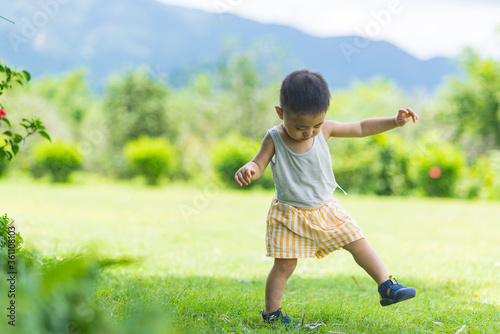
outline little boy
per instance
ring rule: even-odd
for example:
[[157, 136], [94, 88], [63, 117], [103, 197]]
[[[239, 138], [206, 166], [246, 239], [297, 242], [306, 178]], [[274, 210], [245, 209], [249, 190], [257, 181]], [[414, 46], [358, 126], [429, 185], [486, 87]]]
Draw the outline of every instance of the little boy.
[[380, 133], [405, 125], [411, 118], [415, 123], [419, 116], [410, 108], [400, 109], [395, 117], [372, 118], [350, 123], [342, 123], [324, 119], [330, 102], [330, 93], [327, 83], [320, 74], [304, 70], [291, 73], [283, 80], [280, 92], [280, 107], [275, 106], [278, 117], [284, 121], [268, 131], [256, 156], [236, 172], [235, 179], [240, 186], [249, 184], [260, 177], [270, 162], [276, 190], [276, 194], [271, 204], [267, 218], [267, 256], [275, 258], [273, 266], [267, 278], [265, 292], [265, 308], [262, 312], [261, 323], [277, 322], [299, 326], [301, 324], [292, 321], [281, 308], [281, 302], [287, 281], [297, 265], [297, 258], [317, 257], [321, 258], [336, 250], [343, 248], [350, 252], [355, 260], [372, 278], [377, 283], [381, 306], [386, 306], [406, 300], [415, 296], [415, 289], [401, 285], [390, 275], [380, 257], [366, 240], [357, 224], [347, 211], [343, 210], [333, 195], [334, 190], [339, 187], [334, 177], [329, 149], [326, 141], [331, 137], [363, 137]]

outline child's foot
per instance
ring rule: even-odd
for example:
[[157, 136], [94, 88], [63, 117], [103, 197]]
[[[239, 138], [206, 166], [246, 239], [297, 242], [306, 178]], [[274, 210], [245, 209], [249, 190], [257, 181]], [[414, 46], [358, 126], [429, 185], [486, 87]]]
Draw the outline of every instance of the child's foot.
[[264, 311], [262, 311], [262, 316], [260, 322], [261, 325], [278, 323], [289, 326], [296, 327], [300, 327], [301, 325], [302, 324], [291, 320], [291, 319], [286, 313], [283, 309], [280, 308], [275, 312], [267, 314], [264, 314]]
[[407, 287], [399, 284], [391, 275], [389, 279], [378, 287], [378, 291], [381, 299], [380, 302], [381, 306], [386, 306], [406, 300], [415, 297], [416, 293], [415, 289], [411, 287]]

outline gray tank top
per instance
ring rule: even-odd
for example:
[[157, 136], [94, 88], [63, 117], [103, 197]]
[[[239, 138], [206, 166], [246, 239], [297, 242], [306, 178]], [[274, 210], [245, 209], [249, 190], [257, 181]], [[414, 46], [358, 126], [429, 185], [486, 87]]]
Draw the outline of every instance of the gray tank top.
[[288, 148], [278, 132], [277, 125], [268, 131], [271, 136], [274, 143], [275, 153], [270, 162], [272, 174], [276, 189], [276, 197], [279, 201], [287, 203], [293, 206], [308, 208], [316, 208], [326, 203], [332, 196], [334, 191], [338, 185], [333, 174], [331, 158], [328, 145], [326, 141], [321, 133], [313, 138], [314, 141], [312, 146], [307, 152], [301, 153], [295, 153]]

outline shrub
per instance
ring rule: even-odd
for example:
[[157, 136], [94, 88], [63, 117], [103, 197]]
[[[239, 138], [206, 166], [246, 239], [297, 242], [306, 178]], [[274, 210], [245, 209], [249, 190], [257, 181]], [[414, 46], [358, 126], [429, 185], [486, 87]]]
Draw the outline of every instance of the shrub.
[[143, 136], [138, 139], [127, 143], [124, 149], [124, 157], [129, 167], [134, 172], [145, 177], [148, 184], [151, 185], [157, 185], [160, 177], [165, 174], [173, 175], [174, 166], [174, 159], [175, 151], [172, 145], [164, 138], [159, 137], [153, 138]]
[[380, 186], [380, 176], [382, 168], [382, 163], [379, 158], [380, 154], [380, 147], [376, 142], [373, 136], [369, 138], [361, 139], [356, 138], [352, 139], [335, 138], [329, 142], [332, 159], [332, 165], [335, 177], [339, 185], [348, 192], [365, 193], [363, 194], [376, 193]]
[[46, 143], [40, 143], [34, 147], [34, 162], [31, 167], [32, 174], [36, 177], [40, 177], [47, 173], [50, 174], [52, 182], [68, 182], [71, 173], [77, 170], [81, 169], [83, 157], [75, 145], [61, 141], [57, 141], [52, 144]]
[[451, 144], [438, 139], [436, 136], [428, 136], [427, 138], [420, 141], [419, 148], [410, 160], [410, 174], [417, 187], [424, 195], [438, 197], [452, 197], [455, 193], [456, 187], [464, 169], [465, 165], [465, 156], [460, 150]]
[[474, 163], [461, 180], [459, 192], [456, 194], [460, 197], [469, 198], [492, 199], [500, 199], [500, 151], [489, 151], [487, 154], [479, 156]]
[[[234, 179], [235, 174], [241, 167], [252, 159], [258, 151], [260, 147], [260, 143], [243, 137], [237, 134], [232, 134], [225, 139], [216, 143], [211, 153], [211, 160], [214, 170], [224, 183], [232, 187], [239, 188], [239, 186]], [[264, 188], [273, 188], [274, 184], [271, 173], [270, 168], [266, 168], [266, 170], [262, 176], [257, 180], [252, 182], [249, 186], [243, 188], [252, 188], [258, 185]]]
[[376, 194], [381, 195], [407, 195], [413, 186], [408, 174], [410, 160], [409, 159], [410, 154], [405, 144], [404, 139], [399, 136], [383, 133], [374, 137], [376, 144], [380, 147], [376, 150], [378, 153], [378, 158], [380, 162], [380, 168], [376, 190]]
[[[339, 184], [348, 191], [381, 195], [397, 195], [402, 196], [417, 192], [430, 196], [454, 196], [455, 186], [465, 164], [465, 159], [462, 153], [456, 148], [433, 137], [426, 140], [413, 142], [396, 134], [382, 133], [365, 139], [348, 139], [334, 140], [330, 141], [331, 147], [334, 173]], [[441, 174], [437, 177], [438, 168]], [[432, 168], [432, 178], [429, 174]]]

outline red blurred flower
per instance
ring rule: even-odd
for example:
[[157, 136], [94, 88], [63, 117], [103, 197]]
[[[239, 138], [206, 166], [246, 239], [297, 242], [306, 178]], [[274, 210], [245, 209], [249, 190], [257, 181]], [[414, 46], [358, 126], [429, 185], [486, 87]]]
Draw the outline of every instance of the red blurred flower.
[[6, 115], [6, 112], [2, 109], [0, 109], [0, 119], [4, 119]]
[[429, 176], [434, 179], [436, 179], [440, 177], [442, 173], [441, 169], [437, 166], [432, 166], [429, 170]]

